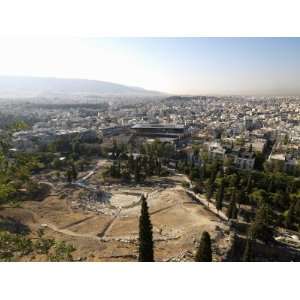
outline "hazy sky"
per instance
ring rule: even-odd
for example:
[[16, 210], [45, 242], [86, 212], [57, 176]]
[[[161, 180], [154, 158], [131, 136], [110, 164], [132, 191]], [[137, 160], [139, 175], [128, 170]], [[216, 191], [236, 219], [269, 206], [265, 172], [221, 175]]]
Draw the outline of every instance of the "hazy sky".
[[300, 95], [300, 38], [132, 38], [66, 39], [12, 38], [0, 38], [0, 75], [23, 75], [94, 79], [113, 82], [172, 93], [191, 94], [271, 94]]

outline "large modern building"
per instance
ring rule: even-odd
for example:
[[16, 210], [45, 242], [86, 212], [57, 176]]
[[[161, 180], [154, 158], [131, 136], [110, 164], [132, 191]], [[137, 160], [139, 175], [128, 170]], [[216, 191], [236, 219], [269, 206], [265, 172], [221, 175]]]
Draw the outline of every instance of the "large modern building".
[[188, 134], [188, 129], [185, 125], [169, 124], [137, 124], [132, 127], [132, 130], [134, 130], [135, 134], [144, 136], [155, 137], [155, 136], [160, 137], [178, 137], [183, 136]]
[[191, 134], [187, 126], [183, 125], [173, 124], [136, 124], [131, 128], [137, 137], [138, 136], [161, 140], [163, 142], [172, 142], [178, 145], [183, 144], [186, 139], [190, 137]]

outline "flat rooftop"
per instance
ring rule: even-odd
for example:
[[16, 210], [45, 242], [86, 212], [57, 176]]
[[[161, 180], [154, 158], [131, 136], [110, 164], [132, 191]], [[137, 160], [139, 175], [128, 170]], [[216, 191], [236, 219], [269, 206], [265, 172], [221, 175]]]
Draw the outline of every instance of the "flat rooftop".
[[146, 129], [150, 128], [165, 129], [185, 129], [186, 127], [185, 125], [179, 124], [137, 124], [133, 126], [132, 125], [132, 129]]

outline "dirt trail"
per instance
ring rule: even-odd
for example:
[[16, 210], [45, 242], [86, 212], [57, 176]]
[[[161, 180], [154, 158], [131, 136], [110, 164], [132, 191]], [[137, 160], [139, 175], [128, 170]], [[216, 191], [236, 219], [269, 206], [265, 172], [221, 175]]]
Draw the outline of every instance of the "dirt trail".
[[185, 189], [180, 183], [188, 179], [181, 175], [176, 178], [176, 182], [168, 187], [161, 187], [164, 182], [161, 178], [159, 183], [149, 187], [112, 187], [112, 195], [118, 197], [118, 193], [126, 196], [114, 202], [114, 207], [107, 206], [107, 212], [105, 207], [104, 214], [99, 215], [92, 211], [86, 211], [79, 209], [73, 210], [72, 201], [77, 200], [80, 190], [68, 188], [63, 192], [68, 196], [62, 200], [57, 196], [49, 196], [39, 203], [27, 203], [23, 209], [31, 213], [27, 218], [19, 214], [34, 232], [41, 227], [45, 228], [45, 234], [58, 240], [63, 239], [76, 241], [76, 246], [81, 256], [88, 256], [92, 253], [101, 260], [129, 260], [136, 259], [135, 253], [138, 242], [138, 220], [141, 202], [137, 195], [144, 194], [149, 202], [150, 213], [154, 226], [154, 240], [157, 246], [156, 254], [159, 261], [178, 261], [191, 259], [190, 252], [194, 250], [194, 240], [202, 230], [213, 231], [216, 224], [223, 224], [224, 217], [221, 211], [218, 215], [212, 203], [208, 204], [205, 198], [196, 194], [189, 188]]
[[56, 232], [66, 235], [76, 237], [84, 238], [88, 238], [96, 240], [101, 241], [101, 238], [98, 237], [94, 235], [88, 234], [78, 233], [71, 231], [67, 229], [60, 229], [55, 225], [50, 223], [46, 223], [47, 227]]
[[61, 229], [66, 229], [72, 227], [72, 226], [80, 224], [86, 221], [97, 217], [93, 215], [91, 216], [89, 216], [80, 220], [76, 221], [66, 225], [65, 226], [60, 228]]
[[96, 235], [101, 238], [104, 237], [105, 237], [106, 233], [107, 234], [114, 224], [117, 218], [119, 217], [121, 210], [118, 211], [118, 212], [111, 221], [108, 222], [108, 223], [102, 231], [98, 234]]
[[177, 206], [176, 202], [175, 204], [170, 205], [166, 207], [161, 208], [152, 212], [150, 212], [150, 215], [154, 215], [161, 212], [169, 209], [175, 206], [176, 204]]
[[120, 237], [106, 237], [105, 235], [109, 229], [112, 225], [113, 219], [110, 223], [109, 221], [108, 227], [106, 227], [106, 231], [104, 233], [104, 230], [101, 232], [102, 236], [90, 234], [78, 233], [71, 231], [67, 229], [59, 229], [56, 225], [49, 223], [47, 223], [47, 228], [48, 228], [56, 232], [69, 236], [81, 238], [86, 238], [98, 241], [107, 241], [105, 242], [112, 241], [121, 241], [119, 242], [126, 241], [134, 241], [138, 238], [129, 236], [127, 237], [122, 236]]
[[[48, 222], [48, 220], [43, 218], [41, 218], [34, 212], [28, 209], [24, 208], [22, 208], [24, 211], [30, 213], [34, 222], [35, 223], [31, 225], [38, 225], [44, 224], [44, 227], [48, 228], [56, 232], [66, 235], [76, 237], [86, 238], [90, 238], [95, 240], [99, 240], [100, 241], [101, 239], [95, 235], [89, 234], [83, 234], [74, 232], [67, 229], [60, 228], [55, 225], [55, 224]], [[97, 216], [91, 216], [87, 218], [95, 217]], [[84, 220], [80, 220], [80, 222], [86, 221]], [[66, 226], [69, 226], [70, 224], [68, 225]], [[74, 225], [75, 224], [71, 224], [72, 225]]]

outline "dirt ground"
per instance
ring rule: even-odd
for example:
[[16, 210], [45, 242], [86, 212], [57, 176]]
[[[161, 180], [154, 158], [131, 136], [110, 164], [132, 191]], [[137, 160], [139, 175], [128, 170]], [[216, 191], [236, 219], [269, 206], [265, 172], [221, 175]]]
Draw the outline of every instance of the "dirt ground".
[[[45, 230], [45, 236], [68, 242], [77, 247], [73, 255], [75, 260], [100, 261], [137, 261], [138, 220], [140, 212], [140, 195], [144, 193], [148, 196], [147, 200], [153, 226], [155, 249], [155, 261], [188, 261], [193, 260], [193, 256], [202, 231], [206, 230], [211, 233], [213, 242], [214, 260], [219, 261], [225, 249], [228, 238], [226, 226], [203, 206], [194, 202], [181, 186], [179, 178], [170, 177], [164, 182], [160, 178], [151, 186], [112, 186], [105, 189], [109, 194], [110, 202], [105, 204], [99, 204], [86, 207], [76, 205], [81, 189], [74, 187], [62, 192], [68, 197], [61, 197], [59, 193], [53, 193], [42, 201], [30, 201], [23, 203], [20, 208], [5, 208], [0, 211], [0, 216], [14, 218], [29, 228], [32, 236], [36, 236], [36, 231], [42, 226]], [[168, 186], [163, 187], [166, 181]]]

